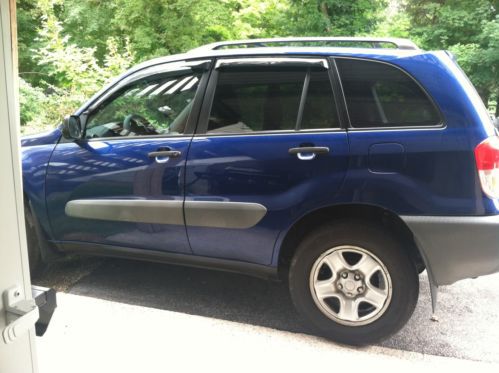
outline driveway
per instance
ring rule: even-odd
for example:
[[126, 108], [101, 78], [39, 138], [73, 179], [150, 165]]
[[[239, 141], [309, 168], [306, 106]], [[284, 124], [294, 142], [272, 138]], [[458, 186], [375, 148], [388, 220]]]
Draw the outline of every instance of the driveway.
[[[184, 267], [116, 259], [83, 259], [64, 264], [33, 283], [61, 288], [68, 293], [139, 306], [235, 322], [305, 335], [310, 334], [294, 310], [285, 284], [265, 281], [241, 275]], [[420, 279], [420, 298], [414, 314], [408, 324], [398, 333], [379, 345], [382, 347], [439, 356], [494, 363], [499, 363], [499, 274], [484, 277], [473, 280], [465, 280], [439, 290], [439, 322], [430, 321], [431, 304], [426, 274], [421, 274]]]

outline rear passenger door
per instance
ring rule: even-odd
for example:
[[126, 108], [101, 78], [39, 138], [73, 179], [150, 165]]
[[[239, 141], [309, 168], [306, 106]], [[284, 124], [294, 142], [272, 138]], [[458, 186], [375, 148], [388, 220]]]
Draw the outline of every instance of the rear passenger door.
[[186, 166], [185, 203], [184, 207], [188, 236], [193, 252], [198, 255], [232, 259], [261, 264], [271, 264], [273, 248], [280, 233], [307, 212], [331, 203], [342, 184], [348, 164], [348, 145], [346, 132], [340, 125], [328, 61], [321, 58], [247, 58], [219, 59], [211, 74], [196, 133], [191, 144]]

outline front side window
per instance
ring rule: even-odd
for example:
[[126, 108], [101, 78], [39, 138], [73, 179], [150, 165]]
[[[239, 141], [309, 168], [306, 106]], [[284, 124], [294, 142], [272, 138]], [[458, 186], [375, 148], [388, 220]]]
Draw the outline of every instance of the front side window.
[[[209, 118], [207, 133], [247, 133], [265, 131], [276, 131], [306, 129], [323, 129], [339, 127], [334, 99], [329, 78], [327, 71], [316, 71], [305, 68], [276, 67], [228, 68], [220, 71]], [[299, 105], [303, 105], [303, 114], [300, 122], [298, 119]], [[309, 84], [305, 85], [307, 74], [309, 78]], [[302, 95], [306, 101], [302, 103]]]
[[340, 75], [352, 127], [362, 128], [377, 127], [424, 126], [433, 126], [440, 123], [440, 117], [435, 107], [429, 98], [417, 83], [405, 73], [395, 67], [381, 63], [361, 60], [337, 59], [336, 61]]
[[128, 85], [111, 98], [105, 102], [89, 116], [86, 127], [85, 138], [91, 138], [155, 135], [180, 135], [184, 133], [193, 100], [201, 77], [201, 73], [194, 73], [189, 70], [181, 72], [169, 72], [145, 78]]

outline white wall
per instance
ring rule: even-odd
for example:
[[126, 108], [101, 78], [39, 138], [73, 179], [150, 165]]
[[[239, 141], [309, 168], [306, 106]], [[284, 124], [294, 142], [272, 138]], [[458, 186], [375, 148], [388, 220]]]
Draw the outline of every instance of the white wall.
[[[15, 285], [20, 285], [26, 294], [31, 298], [31, 290], [25, 234], [22, 199], [22, 193], [21, 170], [19, 152], [19, 120], [17, 90], [17, 69], [13, 61], [17, 61], [15, 38], [15, 0], [0, 0], [0, 171], [0, 293]], [[5, 344], [0, 336], [0, 373], [23, 373], [36, 371], [34, 336], [33, 330], [11, 344]], [[3, 299], [0, 299], [0, 334], [4, 329], [6, 322]]]

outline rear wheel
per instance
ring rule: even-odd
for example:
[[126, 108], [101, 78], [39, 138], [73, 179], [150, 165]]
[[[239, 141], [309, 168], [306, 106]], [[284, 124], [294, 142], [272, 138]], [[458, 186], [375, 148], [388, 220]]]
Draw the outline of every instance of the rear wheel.
[[411, 316], [417, 302], [419, 289], [417, 270], [400, 243], [381, 227], [360, 221], [348, 221], [324, 226], [313, 232], [301, 242], [292, 260], [289, 276], [289, 284], [291, 296], [298, 311], [318, 333], [338, 342], [357, 345], [373, 343], [385, 338], [399, 330]]

